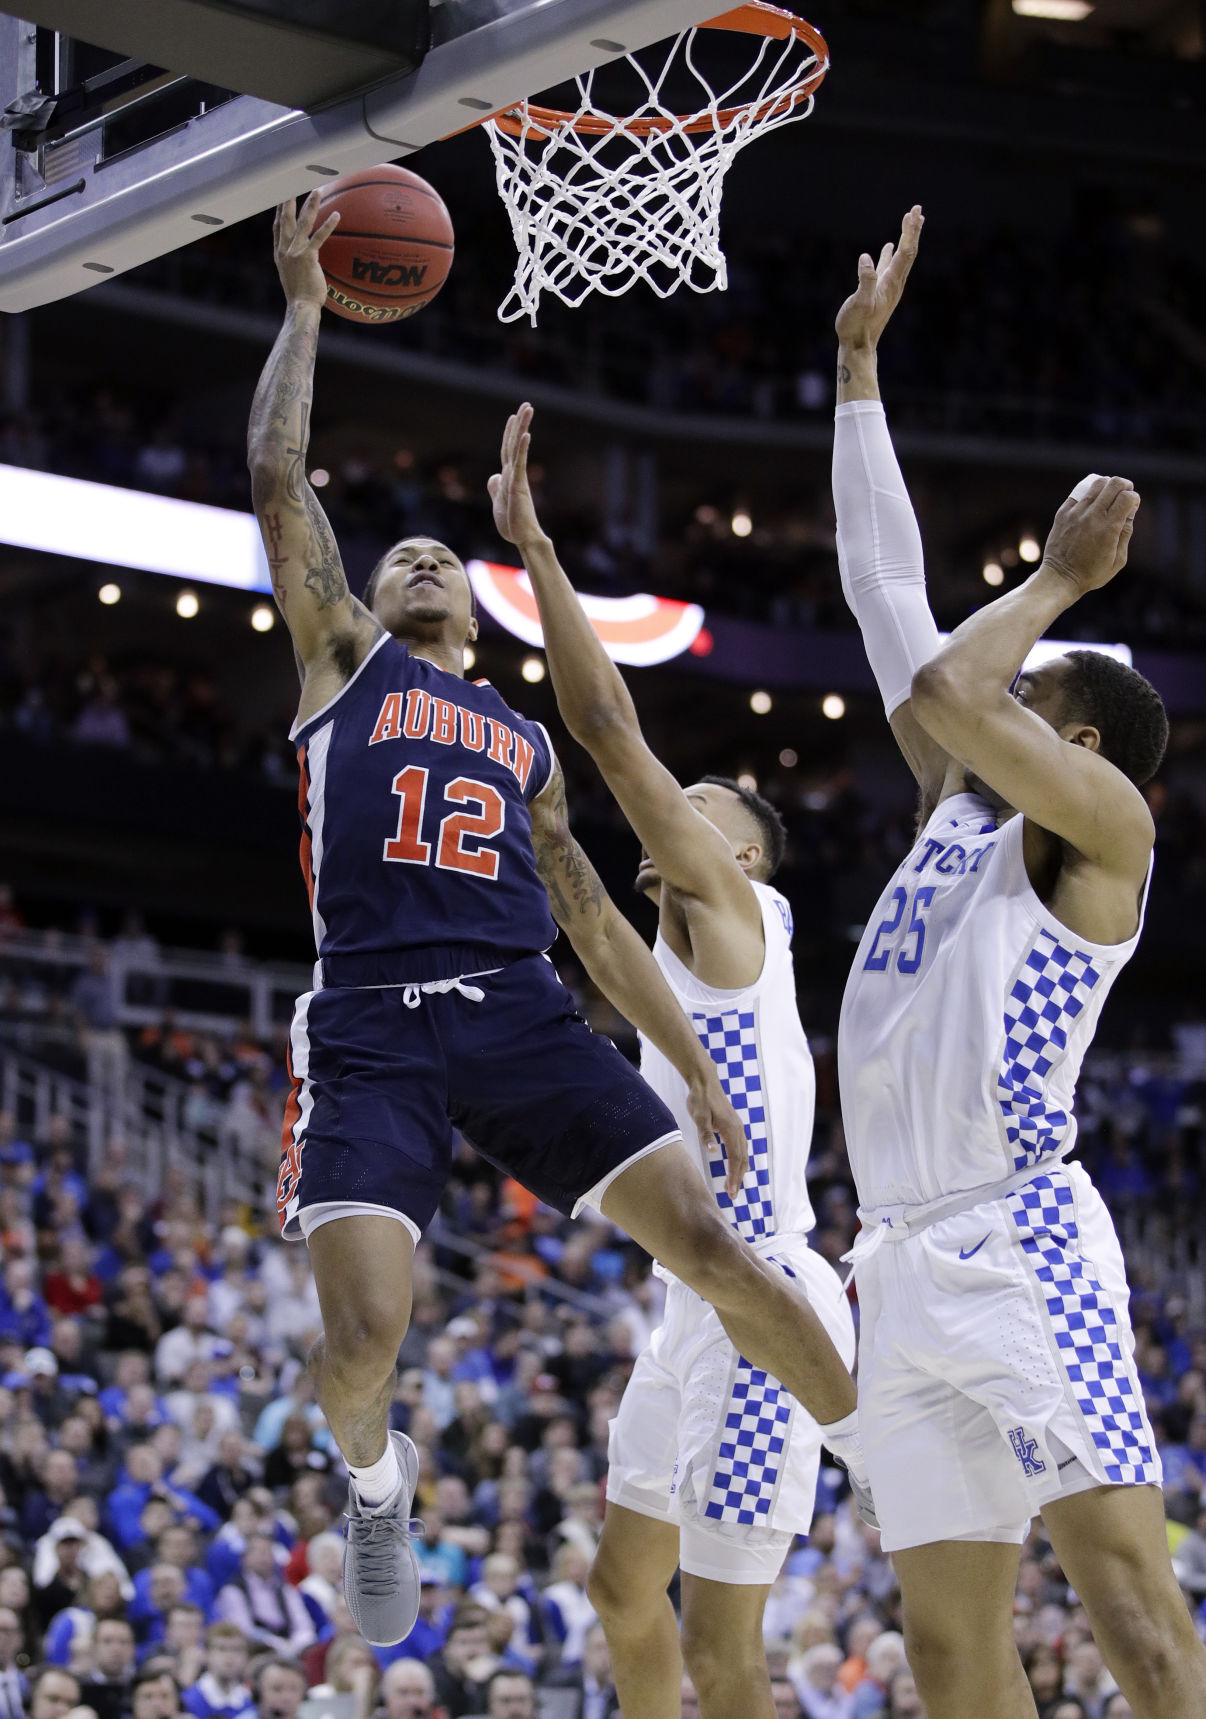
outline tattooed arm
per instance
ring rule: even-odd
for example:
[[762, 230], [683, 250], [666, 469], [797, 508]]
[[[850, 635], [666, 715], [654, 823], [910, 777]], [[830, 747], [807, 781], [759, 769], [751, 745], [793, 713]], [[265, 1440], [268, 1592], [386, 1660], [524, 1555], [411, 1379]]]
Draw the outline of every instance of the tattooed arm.
[[312, 196], [296, 219], [291, 202], [278, 208], [274, 232], [275, 259], [287, 300], [286, 319], [257, 386], [248, 431], [248, 456], [254, 507], [263, 537], [276, 601], [293, 639], [304, 681], [303, 705], [321, 706], [350, 676], [382, 629], [361, 603], [350, 594], [331, 527], [305, 474], [320, 315], [327, 288], [316, 253], [338, 218], [333, 216], [315, 230], [319, 202]]
[[723, 1090], [714, 1065], [671, 992], [649, 949], [629, 922], [619, 912], [570, 829], [562, 770], [557, 764], [548, 785], [532, 804], [532, 838], [538, 869], [547, 890], [553, 914], [594, 983], [613, 1004], [672, 1063], [686, 1082], [688, 1109], [705, 1149], [714, 1150], [717, 1135], [726, 1149], [730, 1193], [740, 1187], [748, 1158], [745, 1131]]

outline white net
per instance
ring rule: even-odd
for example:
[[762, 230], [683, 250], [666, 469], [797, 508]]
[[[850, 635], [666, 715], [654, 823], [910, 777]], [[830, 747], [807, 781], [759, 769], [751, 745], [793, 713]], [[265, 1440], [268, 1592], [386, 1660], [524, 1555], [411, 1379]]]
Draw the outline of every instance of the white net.
[[[718, 232], [724, 179], [737, 152], [756, 139], [813, 111], [814, 92], [828, 68], [823, 40], [801, 20], [776, 11], [783, 35], [749, 34], [742, 38], [755, 58], [736, 80], [715, 91], [699, 64], [701, 32], [727, 26], [728, 18], [681, 32], [658, 72], [649, 71], [631, 54], [622, 58], [640, 82], [639, 104], [623, 115], [611, 114], [595, 102], [596, 71], [577, 78], [578, 112], [557, 112], [526, 102], [486, 123], [495, 159], [498, 189], [509, 212], [518, 258], [514, 282], [498, 313], [504, 323], [526, 316], [535, 324], [542, 294], [548, 291], [575, 308], [592, 292], [618, 297], [643, 280], [663, 299], [683, 285], [701, 293], [726, 289], [727, 267]], [[689, 100], [671, 109], [665, 92], [671, 88]], [[746, 7], [731, 17], [774, 12], [769, 6]]]

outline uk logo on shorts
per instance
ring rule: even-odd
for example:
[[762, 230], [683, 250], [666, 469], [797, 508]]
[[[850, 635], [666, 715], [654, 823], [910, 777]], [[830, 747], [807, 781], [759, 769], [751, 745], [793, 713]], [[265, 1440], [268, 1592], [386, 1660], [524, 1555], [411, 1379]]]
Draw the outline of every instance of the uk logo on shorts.
[[1037, 1453], [1037, 1440], [1030, 1438], [1022, 1427], [1015, 1427], [1008, 1434], [1010, 1444], [1022, 1467], [1025, 1477], [1035, 1476], [1046, 1471], [1046, 1465]]

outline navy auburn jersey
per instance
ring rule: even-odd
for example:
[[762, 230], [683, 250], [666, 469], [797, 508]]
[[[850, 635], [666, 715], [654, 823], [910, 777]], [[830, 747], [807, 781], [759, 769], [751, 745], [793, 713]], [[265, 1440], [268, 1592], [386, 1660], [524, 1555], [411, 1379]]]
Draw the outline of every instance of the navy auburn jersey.
[[555, 761], [545, 728], [514, 713], [490, 684], [468, 682], [411, 653], [404, 643], [384, 633], [340, 693], [291, 731], [300, 763], [301, 860], [312, 908], [318, 954], [329, 966], [326, 982], [360, 984], [398, 982], [387, 959], [374, 966], [373, 957], [407, 954], [405, 980], [449, 977], [496, 951], [505, 955], [543, 951], [557, 934], [532, 850], [529, 804], [550, 781]]

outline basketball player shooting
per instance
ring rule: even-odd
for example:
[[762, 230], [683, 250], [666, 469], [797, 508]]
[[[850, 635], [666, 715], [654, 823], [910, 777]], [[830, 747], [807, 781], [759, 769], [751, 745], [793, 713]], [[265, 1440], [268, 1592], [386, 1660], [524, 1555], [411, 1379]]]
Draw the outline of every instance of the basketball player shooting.
[[[506, 425], [501, 471], [490, 483], [497, 528], [520, 552], [539, 606], [551, 676], [563, 721], [595, 761], [646, 851], [635, 884], [660, 907], [654, 958], [717, 1067], [749, 1136], [750, 1166], [735, 1197], [706, 1156], [699, 1163], [728, 1224], [800, 1290], [818, 1349], [825, 1349], [839, 1407], [855, 1400], [841, 1388], [855, 1357], [853, 1321], [840, 1279], [806, 1241], [815, 1221], [805, 1180], [815, 1095], [812, 1061], [796, 1006], [789, 904], [769, 883], [784, 851], [783, 820], [767, 800], [724, 779], [705, 778], [684, 790], [649, 749], [625, 683], [601, 644], [538, 522], [527, 478], [532, 408], [526, 404]], [[810, 1527], [822, 1439], [862, 1478], [855, 1413], [823, 1427], [732, 1343], [719, 1318], [671, 1272], [663, 1324], [639, 1357], [611, 1431], [605, 1520], [589, 1591], [605, 1627], [624, 1719], [671, 1719], [679, 1713], [683, 1661], [697, 1690], [703, 1719], [775, 1719], [761, 1630], [765, 1602], [794, 1536]], [[654, 1044], [644, 1041], [641, 1071], [682, 1125], [687, 1095], [680, 1075]], [[666, 1588], [681, 1565], [682, 1640]]]
[[464, 647], [477, 633], [466, 570], [448, 547], [424, 538], [395, 544], [374, 571], [363, 604], [350, 595], [335, 540], [305, 471], [319, 321], [327, 290], [317, 251], [334, 226], [310, 196], [299, 218], [288, 203], [277, 211], [274, 250], [288, 310], [256, 392], [247, 438], [253, 495], [278, 602], [298, 655], [303, 682], [294, 734], [301, 767], [302, 852], [318, 948], [315, 989], [299, 998], [289, 1036], [294, 1089], [286, 1114], [278, 1197], [283, 1234], [308, 1241], [325, 1328], [310, 1360], [319, 1400], [351, 1474], [344, 1595], [360, 1633], [379, 1646], [405, 1639], [417, 1618], [420, 1580], [408, 1519], [418, 1472], [415, 1446], [387, 1427], [398, 1350], [409, 1321], [413, 1249], [436, 1210], [447, 1178], [454, 1126], [491, 1162], [566, 1215], [596, 1206], [710, 1302], [740, 1350], [832, 1420], [852, 1411], [852, 1383], [820, 1344], [784, 1274], [753, 1253], [723, 1219], [669, 1110], [608, 1041], [589, 1032], [544, 955], [560, 923], [596, 984], [683, 1075], [691, 1120], [708, 1152], [723, 1142], [734, 1192], [745, 1174], [746, 1138], [713, 1066], [644, 944], [607, 896], [569, 829], [561, 774], [543, 728], [510, 710], [489, 684], [463, 681]]
[[1020, 1546], [1036, 1513], [1091, 1622], [1098, 1646], [1138, 1719], [1178, 1719], [1206, 1713], [1206, 1657], [1170, 1567], [1159, 1462], [1136, 1371], [1123, 1258], [1110, 1218], [1084, 1170], [1073, 1163], [1075, 1081], [1108, 991], [1139, 940], [1152, 860], [1154, 824], [1138, 787], [1156, 771], [1168, 739], [1159, 694], [1135, 671], [1100, 653], [1073, 651], [1034, 670], [1022, 669], [1035, 644], [1069, 607], [1122, 572], [1139, 497], [1123, 477], [1085, 479], [1058, 511], [1038, 570], [1018, 588], [977, 611], [942, 647], [926, 599], [921, 541], [880, 405], [875, 352], [917, 254], [922, 215], [906, 215], [899, 245], [860, 259], [858, 289], [841, 308], [833, 479], [843, 591], [859, 622], [893, 732], [920, 785], [919, 837], [871, 915], [846, 989], [838, 1038], [842, 1107], [863, 1228], [854, 1252], [861, 1312], [859, 1415], [879, 1520], [901, 1584], [907, 1654], [930, 1719], [1033, 1719], [1035, 1707], [1011, 1631]]

